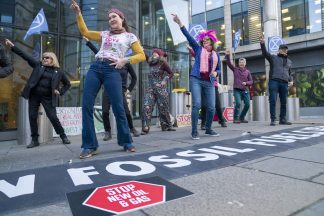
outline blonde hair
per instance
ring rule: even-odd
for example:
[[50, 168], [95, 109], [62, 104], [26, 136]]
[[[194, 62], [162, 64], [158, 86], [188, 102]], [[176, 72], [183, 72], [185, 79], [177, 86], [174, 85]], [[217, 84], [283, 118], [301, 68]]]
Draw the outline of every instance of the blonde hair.
[[50, 52], [45, 52], [44, 51], [43, 56], [49, 56], [52, 60], [52, 66], [59, 68], [60, 68], [60, 66], [56, 55], [54, 54], [56, 53]]

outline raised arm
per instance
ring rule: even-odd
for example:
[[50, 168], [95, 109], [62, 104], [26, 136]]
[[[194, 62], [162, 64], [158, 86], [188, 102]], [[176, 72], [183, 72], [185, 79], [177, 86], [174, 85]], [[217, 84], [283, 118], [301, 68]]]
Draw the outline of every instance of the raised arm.
[[98, 49], [95, 45], [94, 47], [94, 44], [87, 39], [89, 38], [83, 37], [86, 41], [86, 46], [87, 46], [95, 53], [93, 54], [97, 54], [99, 50]]
[[28, 54], [17, 47], [8, 39], [6, 39], [5, 42], [6, 45], [11, 48], [12, 51], [23, 58], [23, 59], [27, 61], [30, 66], [34, 68], [39, 64], [40, 64], [40, 62], [32, 57], [33, 56], [28, 55]]
[[260, 43], [262, 54], [269, 62], [271, 59], [271, 54], [266, 50], [265, 43], [263, 35], [261, 35], [259, 36], [260, 42]]
[[196, 52], [199, 47], [200, 47], [196, 41], [189, 33], [185, 27], [182, 23], [180, 19], [177, 14], [171, 14], [173, 17], [174, 22], [178, 24], [183, 34], [186, 38], [189, 43], [189, 44], [193, 49]]
[[101, 33], [97, 31], [89, 31], [86, 25], [82, 16], [81, 11], [79, 6], [75, 0], [71, 0], [71, 4], [70, 8], [76, 13], [77, 23], [80, 33], [84, 36], [91, 40], [100, 41], [101, 41]]
[[230, 51], [226, 51], [225, 60], [226, 58], [226, 63], [230, 69], [234, 72], [235, 68], [235, 67], [232, 63], [230, 59]]
[[125, 66], [127, 67], [127, 70], [131, 77], [131, 82], [128, 87], [129, 88], [127, 88], [130, 93], [134, 88], [136, 84], [137, 80], [137, 77], [135, 72], [133, 68], [130, 64], [126, 64]]

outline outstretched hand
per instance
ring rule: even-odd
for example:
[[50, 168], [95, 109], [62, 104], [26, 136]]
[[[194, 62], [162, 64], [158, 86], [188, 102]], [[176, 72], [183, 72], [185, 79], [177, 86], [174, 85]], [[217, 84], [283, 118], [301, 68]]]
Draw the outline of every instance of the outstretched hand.
[[173, 17], [173, 21], [179, 25], [181, 28], [183, 26], [181, 21], [177, 14], [171, 14]]
[[261, 44], [262, 42], [262, 44], [265, 43], [263, 34], [259, 34], [259, 39]]
[[14, 45], [9, 39], [5, 39], [5, 42], [6, 46], [11, 47], [15, 46]]
[[71, 0], [71, 3], [70, 8], [77, 14], [81, 14], [81, 11], [79, 6], [75, 0]]

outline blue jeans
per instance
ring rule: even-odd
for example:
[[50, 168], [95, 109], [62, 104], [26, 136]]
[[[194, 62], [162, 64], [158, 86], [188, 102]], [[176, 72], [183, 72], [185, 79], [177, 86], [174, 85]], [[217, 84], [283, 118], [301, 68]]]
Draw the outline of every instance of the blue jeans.
[[118, 144], [121, 146], [132, 143], [132, 140], [129, 129], [124, 108], [123, 100], [122, 81], [120, 73], [113, 66], [109, 66], [110, 62], [103, 62], [97, 61], [92, 63], [88, 72], [86, 76], [83, 95], [82, 112], [82, 144], [81, 148], [90, 149], [96, 149], [98, 146], [98, 142], [96, 136], [93, 117], [94, 107], [95, 100], [98, 93], [102, 84], [103, 84], [106, 91], [111, 100], [112, 109], [116, 119], [117, 129], [117, 136]]
[[205, 98], [204, 102], [207, 110], [206, 115], [206, 130], [210, 130], [211, 128], [213, 118], [215, 111], [215, 90], [214, 85], [210, 81], [200, 80], [199, 78], [192, 76], [190, 76], [190, 90], [192, 94], [192, 111], [191, 115], [192, 121], [192, 134], [197, 133], [197, 127], [199, 114], [199, 110], [201, 107], [202, 96]]
[[[235, 108], [234, 111], [234, 119], [237, 120], [244, 120], [245, 117], [247, 112], [248, 112], [250, 105], [250, 98], [249, 91], [246, 90], [234, 89]], [[240, 115], [239, 116], [240, 111], [241, 101], [242, 99], [244, 103], [244, 107]]]
[[270, 115], [271, 121], [274, 121], [276, 117], [276, 102], [278, 93], [279, 93], [280, 103], [280, 121], [285, 121], [286, 119], [286, 108], [288, 93], [288, 83], [275, 80], [269, 80], [269, 95], [270, 111]]

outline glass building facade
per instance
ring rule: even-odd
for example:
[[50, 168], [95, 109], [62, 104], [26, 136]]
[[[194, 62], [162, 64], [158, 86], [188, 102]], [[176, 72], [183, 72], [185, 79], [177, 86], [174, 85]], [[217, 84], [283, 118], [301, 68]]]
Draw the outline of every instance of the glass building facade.
[[[0, 42], [3, 43], [5, 38], [8, 38], [27, 53], [33, 54], [34, 57], [39, 58], [41, 52], [46, 51], [50, 51], [56, 53], [59, 59], [60, 65], [70, 80], [72, 85], [71, 89], [60, 99], [59, 106], [70, 107], [79, 107], [82, 103], [82, 98], [85, 76], [89, 68], [90, 64], [94, 59], [94, 55], [90, 49], [86, 46], [77, 28], [75, 14], [70, 8], [70, 0], [49, 0], [45, 1], [41, 0], [26, 1], [18, 0], [0, 0]], [[150, 55], [153, 48], [157, 47], [165, 49], [168, 55], [168, 61], [171, 67], [177, 74], [178, 79], [174, 79], [169, 86], [170, 90], [175, 87], [181, 87], [188, 88], [189, 57], [187, 52], [181, 52], [185, 49], [183, 44], [178, 45], [174, 45], [169, 26], [164, 13], [163, 0], [156, 0], [152, 1], [146, 0], [78, 0], [85, 21], [89, 30], [94, 30], [99, 31], [108, 29], [107, 12], [111, 7], [118, 8], [124, 12], [131, 32], [138, 36], [146, 52]], [[7, 52], [14, 64], [15, 70], [13, 74], [4, 79], [0, 79], [0, 140], [2, 139], [1, 132], [13, 130], [17, 130], [18, 103], [18, 99], [22, 89], [31, 73], [32, 69], [25, 61], [15, 54]], [[149, 70], [147, 63], [141, 63], [134, 66], [138, 79], [138, 83], [133, 92], [133, 107], [132, 112], [135, 117], [139, 117], [141, 110], [141, 101], [144, 91], [147, 86], [147, 74]], [[23, 39], [31, 23], [42, 7], [48, 23], [49, 31], [40, 35], [33, 35], [29, 37], [24, 41]], [[99, 93], [96, 101], [96, 105], [101, 105], [101, 94]], [[99, 44], [95, 43], [98, 48]]]
[[[323, 58], [324, 54], [324, 0], [272, 0], [268, 2], [274, 6], [278, 5], [278, 26], [281, 31], [278, 35], [288, 42], [288, 46], [291, 47], [289, 55], [293, 62], [293, 68], [295, 84], [289, 91], [289, 97], [299, 97], [302, 110], [301, 114], [312, 115], [313, 109], [306, 110], [309, 108], [317, 108], [316, 110], [323, 110], [324, 104], [324, 97], [323, 90], [324, 72]], [[232, 41], [225, 41], [240, 29], [241, 33], [240, 47], [236, 52], [237, 58], [244, 57], [247, 59], [247, 66], [252, 73], [254, 81], [254, 89], [255, 95], [266, 95], [268, 90], [265, 62], [264, 58], [260, 55], [259, 40], [259, 35], [263, 33], [264, 29], [263, 23], [264, 13], [267, 9], [263, 7], [265, 0], [230, 0], [226, 1], [220, 0], [191, 0], [192, 23], [196, 24], [204, 22], [207, 22], [208, 28], [217, 29], [217, 36], [221, 39], [222, 45], [220, 51], [224, 50], [224, 44], [232, 45]], [[223, 76], [222, 83], [227, 85], [232, 72], [227, 72], [226, 64], [223, 64], [222, 71]], [[224, 17], [230, 17], [230, 20], [224, 20]], [[232, 29], [226, 33], [227, 28]], [[319, 111], [323, 114], [320, 115], [324, 115], [324, 111]], [[229, 33], [232, 35], [225, 35]]]

